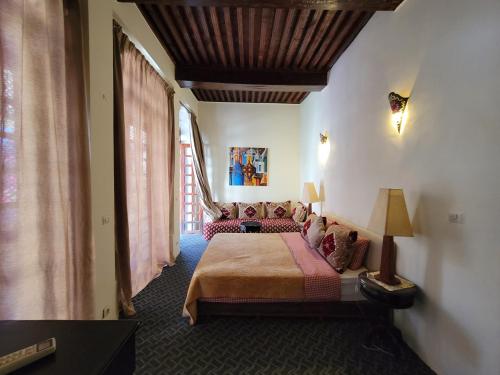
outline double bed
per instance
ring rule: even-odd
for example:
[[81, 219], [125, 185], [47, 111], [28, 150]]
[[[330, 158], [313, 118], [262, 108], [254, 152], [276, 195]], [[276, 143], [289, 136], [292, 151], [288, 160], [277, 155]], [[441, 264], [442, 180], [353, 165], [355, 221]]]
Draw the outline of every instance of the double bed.
[[[260, 315], [283, 316], [350, 316], [371, 314], [374, 306], [368, 304], [358, 290], [358, 274], [367, 270], [366, 266], [355, 270], [348, 269], [341, 274], [337, 273], [321, 256], [316, 250], [310, 248], [300, 233], [250, 233], [246, 234], [234, 233], [221, 233], [213, 237], [195, 270], [187, 294], [183, 315], [189, 318], [191, 324], [195, 324], [200, 316], [209, 315]], [[381, 240], [361, 229], [364, 235], [370, 235], [371, 247], [365, 262], [369, 269], [374, 260]]]

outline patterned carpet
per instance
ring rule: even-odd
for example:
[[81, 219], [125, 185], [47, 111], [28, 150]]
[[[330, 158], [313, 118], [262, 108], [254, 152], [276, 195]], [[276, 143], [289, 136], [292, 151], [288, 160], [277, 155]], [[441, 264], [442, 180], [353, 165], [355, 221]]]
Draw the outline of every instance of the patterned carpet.
[[258, 318], [214, 318], [193, 327], [180, 315], [191, 276], [197, 263], [207, 244], [200, 236], [191, 235], [181, 238], [181, 253], [174, 268], [165, 268], [162, 275], [135, 297], [134, 302], [138, 313], [137, 317], [142, 323], [137, 335], [137, 374], [336, 374], [340, 375], [363, 374], [434, 374], [406, 345], [400, 358], [396, 359], [384, 353], [364, 349], [360, 343], [371, 324], [362, 321]]

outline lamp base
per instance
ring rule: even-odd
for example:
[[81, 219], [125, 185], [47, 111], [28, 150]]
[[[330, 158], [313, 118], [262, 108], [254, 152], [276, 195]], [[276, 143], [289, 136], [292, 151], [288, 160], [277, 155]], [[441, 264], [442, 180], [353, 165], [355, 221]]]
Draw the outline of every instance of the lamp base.
[[385, 278], [379, 273], [374, 276], [376, 280], [380, 281], [388, 285], [397, 285], [401, 284], [401, 281], [397, 278], [394, 276], [387, 278]]
[[401, 283], [400, 280], [395, 277], [395, 252], [393, 236], [384, 235], [383, 240], [381, 261], [380, 268], [380, 272], [374, 277], [378, 280], [386, 284], [391, 285], [397, 285]]
[[312, 214], [312, 203], [309, 203], [307, 209], [307, 214], [308, 216]]

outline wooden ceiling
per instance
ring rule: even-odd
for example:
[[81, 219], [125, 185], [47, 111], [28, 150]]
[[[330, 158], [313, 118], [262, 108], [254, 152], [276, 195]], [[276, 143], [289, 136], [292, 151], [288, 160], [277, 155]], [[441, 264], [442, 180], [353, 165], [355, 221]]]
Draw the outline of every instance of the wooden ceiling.
[[326, 86], [331, 68], [377, 10], [394, 10], [403, 0], [286, 0], [263, 1], [237, 0], [119, 0], [126, 2], [135, 2], [150, 26], [176, 65], [175, 78], [181, 87], [190, 88], [199, 101], [274, 103], [300, 104], [311, 91], [318, 91]]

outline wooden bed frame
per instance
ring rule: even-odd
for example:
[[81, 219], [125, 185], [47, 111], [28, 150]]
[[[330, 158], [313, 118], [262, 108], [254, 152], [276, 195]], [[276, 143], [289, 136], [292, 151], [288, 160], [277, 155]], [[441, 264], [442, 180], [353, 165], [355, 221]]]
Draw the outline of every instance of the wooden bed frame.
[[[328, 318], [361, 319], [392, 319], [392, 315], [391, 310], [384, 306], [364, 300], [360, 301], [307, 302], [248, 303], [230, 303], [199, 301], [197, 303], [199, 320], [211, 316], [244, 316], [289, 317]], [[357, 234], [370, 239], [370, 248], [365, 263], [368, 269], [379, 269], [382, 244], [382, 238], [379, 236], [355, 224], [333, 214], [328, 214], [328, 219], [344, 224], [359, 232]]]
[[387, 307], [365, 301], [343, 301], [321, 302], [283, 302], [261, 303], [229, 303], [198, 301], [197, 304], [199, 320], [211, 316], [235, 316], [280, 317], [307, 318], [329, 318], [352, 319], [390, 319], [390, 311]]

